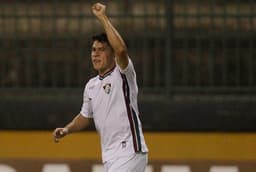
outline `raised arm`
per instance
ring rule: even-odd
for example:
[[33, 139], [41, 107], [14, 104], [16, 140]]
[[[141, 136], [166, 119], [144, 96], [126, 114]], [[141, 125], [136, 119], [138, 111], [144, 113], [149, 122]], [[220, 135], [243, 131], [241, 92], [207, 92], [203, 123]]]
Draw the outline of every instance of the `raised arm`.
[[128, 55], [127, 48], [124, 41], [118, 32], [112, 24], [106, 14], [106, 6], [100, 3], [97, 3], [92, 6], [92, 11], [94, 14], [99, 20], [103, 26], [104, 29], [107, 35], [109, 41], [115, 53], [116, 59], [117, 64], [119, 65], [121, 69], [125, 69], [127, 67], [128, 63]]

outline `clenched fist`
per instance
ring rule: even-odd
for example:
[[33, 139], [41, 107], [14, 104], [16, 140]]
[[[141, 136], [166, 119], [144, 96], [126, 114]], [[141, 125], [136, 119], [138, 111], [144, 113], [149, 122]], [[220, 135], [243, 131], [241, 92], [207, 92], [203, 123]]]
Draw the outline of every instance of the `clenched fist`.
[[59, 140], [68, 134], [68, 129], [66, 128], [56, 128], [53, 133], [54, 140], [56, 143], [60, 141]]
[[104, 15], [105, 15], [106, 7], [106, 6], [100, 3], [97, 3], [92, 6], [92, 11], [96, 17], [100, 17]]

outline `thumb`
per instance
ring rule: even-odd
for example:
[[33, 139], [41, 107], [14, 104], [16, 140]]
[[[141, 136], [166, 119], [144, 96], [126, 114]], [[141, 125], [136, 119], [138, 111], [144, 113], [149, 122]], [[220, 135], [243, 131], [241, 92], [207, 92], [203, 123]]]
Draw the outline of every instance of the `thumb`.
[[99, 11], [101, 8], [99, 4], [97, 3], [98, 4], [94, 4], [92, 7], [93, 10]]
[[64, 135], [68, 134], [68, 128], [64, 128], [60, 131], [60, 135], [64, 136]]

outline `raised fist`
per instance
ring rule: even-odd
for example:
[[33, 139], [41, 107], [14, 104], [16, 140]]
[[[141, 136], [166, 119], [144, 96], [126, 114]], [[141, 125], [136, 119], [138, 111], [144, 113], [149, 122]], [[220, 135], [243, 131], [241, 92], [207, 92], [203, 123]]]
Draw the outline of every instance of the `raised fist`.
[[93, 12], [95, 16], [99, 17], [105, 14], [106, 8], [106, 6], [100, 3], [97, 3], [93, 5], [92, 8], [92, 12]]

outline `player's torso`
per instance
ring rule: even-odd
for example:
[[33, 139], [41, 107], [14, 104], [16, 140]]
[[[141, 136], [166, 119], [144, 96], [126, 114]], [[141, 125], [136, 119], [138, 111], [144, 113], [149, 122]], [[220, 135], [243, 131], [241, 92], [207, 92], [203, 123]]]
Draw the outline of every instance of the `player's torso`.
[[128, 69], [125, 73], [127, 73], [122, 75], [117, 67], [109, 74], [102, 78], [101, 79], [97, 77], [90, 81], [88, 85], [87, 91], [91, 104], [92, 117], [93, 117], [96, 128], [100, 135], [101, 141], [103, 162], [115, 157], [129, 155], [135, 152], [147, 152], [147, 148], [142, 133], [140, 121], [138, 117], [137, 98], [137, 85], [136, 81], [135, 72], [130, 64]]
[[95, 125], [103, 140], [101, 140], [107, 144], [107, 142], [113, 142], [113, 139], [117, 139], [122, 136], [130, 130], [127, 114], [126, 106], [123, 93], [123, 87], [121, 74], [116, 67], [110, 74], [100, 79], [95, 80], [93, 84], [90, 84], [88, 93], [91, 100], [92, 109]]

